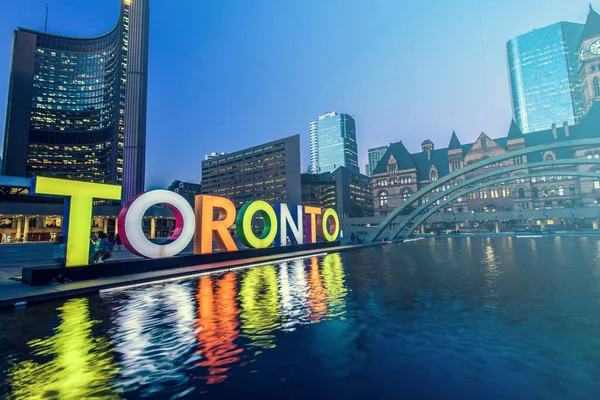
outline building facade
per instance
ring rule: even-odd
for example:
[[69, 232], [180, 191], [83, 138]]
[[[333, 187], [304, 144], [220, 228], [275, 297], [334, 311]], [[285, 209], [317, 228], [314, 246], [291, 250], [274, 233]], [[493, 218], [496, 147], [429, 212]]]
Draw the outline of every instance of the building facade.
[[[576, 139], [595, 138], [600, 137], [600, 106], [594, 106], [578, 125], [569, 125], [566, 121], [560, 126], [554, 125], [549, 129], [524, 135], [513, 120], [506, 136], [493, 139], [482, 132], [474, 143], [462, 144], [456, 133], [452, 133], [448, 147], [436, 149], [430, 140], [424, 141], [420, 152], [410, 153], [402, 142], [392, 143], [374, 171], [372, 178], [375, 216], [384, 216], [408, 199], [415, 193], [438, 179], [475, 162], [519, 149], [540, 145], [550, 145], [554, 142]], [[503, 183], [476, 191], [449, 204], [442, 212], [449, 213], [479, 213], [503, 211], [544, 210], [563, 208], [599, 207], [600, 203], [600, 181], [590, 178], [570, 176], [564, 173], [571, 171], [596, 171], [600, 167], [592, 165], [547, 167], [527, 167], [530, 163], [562, 159], [585, 158], [600, 158], [600, 148], [578, 148], [557, 149], [520, 156], [498, 164], [475, 170], [439, 188], [424, 198], [423, 202], [440, 192], [445, 191], [467, 179], [510, 165], [523, 165], [523, 169], [512, 172], [505, 176], [514, 178]], [[544, 177], [519, 179], [514, 176], [532, 172], [546, 173]], [[562, 174], [552, 173], [560, 170]]]
[[318, 174], [302, 174], [302, 203], [303, 205], [327, 208], [334, 208], [340, 217], [344, 218], [369, 217], [373, 216], [373, 203], [371, 181], [368, 176], [352, 171], [345, 167], [339, 167], [335, 171]]
[[374, 148], [368, 149], [368, 163], [365, 169], [365, 175], [370, 177], [375, 169], [379, 161], [383, 156], [387, 150], [389, 146], [381, 146]]
[[589, 111], [595, 101], [600, 101], [600, 15], [594, 11], [590, 4], [590, 9], [582, 35], [580, 44], [578, 49], [579, 59], [578, 70], [579, 68], [579, 77], [584, 96], [585, 112]]
[[545, 130], [552, 124], [562, 124], [565, 120], [570, 125], [578, 123], [585, 111], [578, 70], [578, 50], [585, 25], [574, 23], [561, 22], [523, 34], [507, 42], [507, 56], [513, 118], [520, 130], [525, 134]]
[[202, 193], [202, 185], [200, 184], [185, 182], [179, 180], [175, 180], [168, 188], [167, 190], [172, 191], [180, 195], [186, 199], [190, 204], [193, 208], [195, 205], [195, 196]]
[[314, 173], [332, 172], [336, 169], [341, 166], [345, 167], [355, 172], [359, 172], [357, 143], [356, 140], [356, 127], [354, 119], [350, 116], [346, 114], [339, 114], [335, 112], [330, 112], [319, 117], [317, 121], [311, 122], [309, 127], [310, 141], [310, 161], [309, 172]]
[[4, 174], [19, 177], [46, 176], [122, 185], [124, 202], [143, 191], [145, 179], [146, 118], [149, 26], [149, 0], [121, 0], [121, 9], [118, 22], [110, 32], [96, 38], [78, 38], [53, 35], [21, 28], [14, 32], [5, 133], [3, 164]]
[[299, 135], [289, 137], [220, 156], [202, 162], [202, 193], [230, 199], [238, 208], [248, 201], [262, 200], [271, 204], [278, 203], [301, 204], [300, 165], [300, 142]]

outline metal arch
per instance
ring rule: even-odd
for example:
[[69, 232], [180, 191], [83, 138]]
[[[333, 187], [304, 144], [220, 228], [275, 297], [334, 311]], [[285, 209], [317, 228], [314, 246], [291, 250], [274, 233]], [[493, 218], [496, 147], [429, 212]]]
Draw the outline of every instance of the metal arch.
[[[590, 138], [586, 139], [567, 140], [563, 142], [554, 142], [547, 144], [534, 146], [517, 150], [493, 157], [482, 159], [475, 163], [466, 166], [435, 181], [418, 191], [415, 195], [410, 197], [408, 201], [404, 202], [393, 210], [379, 225], [378, 229], [374, 237], [373, 241], [377, 241], [380, 235], [384, 232], [387, 227], [404, 209], [436, 188], [441, 186], [448, 182], [480, 168], [489, 165], [516, 157], [532, 153], [568, 147], [589, 146], [600, 145], [600, 138]], [[531, 164], [520, 164], [520, 170], [531, 168]]]
[[[408, 236], [434, 213], [449, 203], [459, 198], [467, 195], [482, 188], [490, 186], [510, 180], [516, 180], [521, 178], [508, 179], [504, 178], [498, 178], [500, 179], [493, 180], [481, 185], [477, 185], [451, 197], [435, 206], [416, 221], [411, 228], [409, 228], [407, 235]], [[552, 175], [588, 177], [600, 177], [600, 172], [592, 173], [593, 172], [571, 171], [557, 171], [552, 173]], [[534, 174], [526, 174], [526, 178], [547, 176], [547, 173], [536, 173]], [[392, 238], [396, 239], [402, 231], [398, 231]]]
[[[500, 169], [488, 172], [488, 173], [476, 176], [464, 181], [457, 185], [452, 186], [446, 191], [439, 192], [427, 202], [422, 204], [409, 214], [399, 225], [393, 236], [397, 237], [402, 230], [407, 226], [410, 221], [418, 216], [425, 209], [449, 194], [472, 184], [503, 174], [525, 169], [520, 165], [516, 165]], [[528, 168], [536, 168], [546, 166], [577, 165], [587, 165], [591, 164], [600, 165], [600, 159], [592, 159], [577, 158], [573, 159], [563, 159], [530, 163]], [[527, 176], [527, 174], [520, 174], [503, 178], [500, 182], [520, 179]], [[553, 172], [550, 173], [546, 172], [541, 176], [554, 175], [558, 175]]]

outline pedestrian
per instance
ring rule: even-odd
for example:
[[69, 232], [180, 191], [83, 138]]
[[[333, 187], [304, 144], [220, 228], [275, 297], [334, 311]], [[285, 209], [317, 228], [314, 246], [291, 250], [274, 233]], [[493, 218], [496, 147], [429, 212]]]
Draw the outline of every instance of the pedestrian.
[[115, 238], [115, 237], [114, 233], [110, 232], [112, 233], [108, 234], [108, 239], [110, 246], [110, 250], [112, 251], [114, 246]]
[[66, 262], [66, 243], [65, 238], [61, 235], [57, 236], [57, 237], [53, 247], [54, 259], [55, 263], [59, 265], [59, 270], [54, 279], [50, 282], [53, 284], [57, 284], [65, 282], [69, 282], [71, 281], [65, 278]]
[[121, 247], [122, 243], [119, 234], [117, 233], [114, 239], [114, 244], [118, 245], [117, 246], [117, 251], [121, 251]]
[[101, 251], [102, 251], [102, 243], [100, 235], [104, 233], [100, 231], [94, 234], [90, 239], [93, 246], [93, 252], [91, 258], [91, 263], [97, 263], [99, 259]]
[[98, 235], [100, 245], [100, 249], [99, 254], [97, 260], [98, 263], [103, 263], [108, 259], [111, 257], [111, 244], [108, 240], [107, 235], [103, 232], [99, 232]]

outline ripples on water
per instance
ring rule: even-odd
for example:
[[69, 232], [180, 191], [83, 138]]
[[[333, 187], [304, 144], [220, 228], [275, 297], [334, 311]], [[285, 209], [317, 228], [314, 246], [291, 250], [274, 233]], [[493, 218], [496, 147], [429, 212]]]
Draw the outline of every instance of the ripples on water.
[[575, 238], [513, 239], [459, 238], [383, 246], [207, 276], [198, 279], [141, 287], [136, 289], [0, 312], [0, 399], [160, 398], [256, 396], [284, 398], [349, 397], [506, 398], [591, 398], [600, 396], [600, 320], [600, 240]]

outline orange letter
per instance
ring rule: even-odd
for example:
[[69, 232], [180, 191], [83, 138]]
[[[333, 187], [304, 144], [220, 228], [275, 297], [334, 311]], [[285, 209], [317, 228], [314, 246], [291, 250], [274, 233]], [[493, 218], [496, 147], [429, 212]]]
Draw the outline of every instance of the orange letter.
[[317, 239], [317, 232], [316, 225], [317, 215], [321, 215], [321, 208], [308, 206], [304, 206], [305, 218], [305, 243], [316, 243]]
[[[194, 239], [194, 254], [209, 254], [213, 252], [212, 241], [214, 237], [221, 251], [236, 251], [238, 249], [231, 235], [227, 229], [235, 223], [236, 212], [234, 204], [229, 199], [206, 195], [197, 195], [195, 199], [196, 233]], [[213, 220], [215, 209], [218, 213], [218, 220]]]

